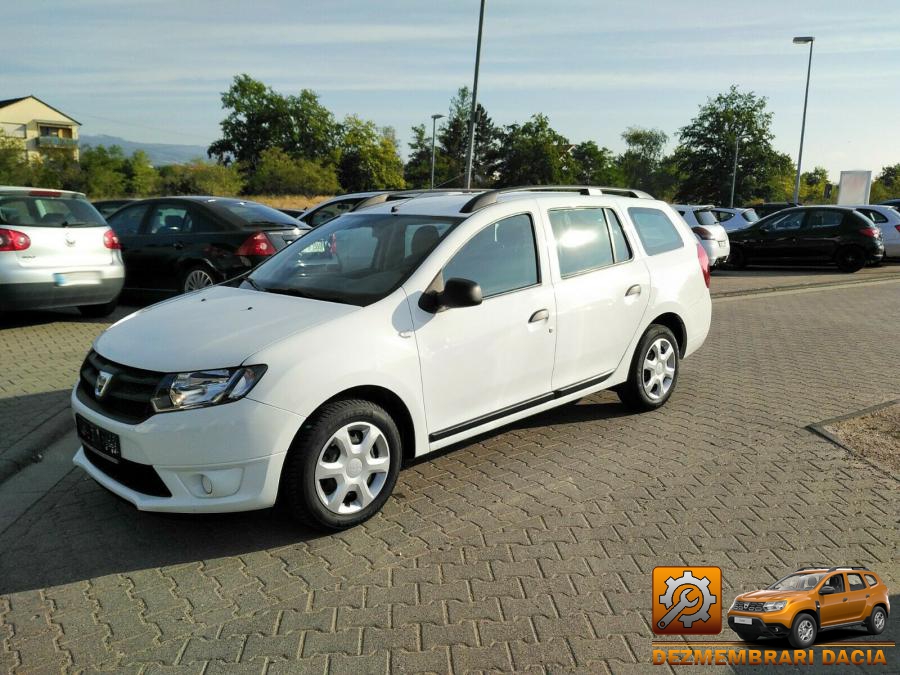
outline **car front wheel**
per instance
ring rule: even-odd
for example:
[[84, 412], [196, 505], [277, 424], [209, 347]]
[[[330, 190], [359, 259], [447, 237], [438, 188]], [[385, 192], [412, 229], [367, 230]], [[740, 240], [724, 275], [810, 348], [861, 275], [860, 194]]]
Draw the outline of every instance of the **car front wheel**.
[[788, 638], [789, 642], [794, 648], [801, 649], [806, 648], [814, 643], [817, 633], [817, 628], [815, 620], [810, 614], [802, 613], [795, 618]]
[[677, 341], [670, 329], [663, 325], [651, 324], [640, 341], [633, 357], [628, 380], [615, 389], [621, 401], [628, 407], [638, 411], [646, 411], [658, 408], [665, 404], [674, 390], [677, 382], [680, 361]]
[[395, 422], [383, 408], [367, 400], [349, 399], [328, 403], [303, 426], [288, 454], [282, 476], [282, 493], [291, 512], [298, 520], [308, 522], [322, 529], [337, 530], [349, 528], [365, 521], [379, 511], [392, 492], [400, 470], [402, 451], [400, 435]]

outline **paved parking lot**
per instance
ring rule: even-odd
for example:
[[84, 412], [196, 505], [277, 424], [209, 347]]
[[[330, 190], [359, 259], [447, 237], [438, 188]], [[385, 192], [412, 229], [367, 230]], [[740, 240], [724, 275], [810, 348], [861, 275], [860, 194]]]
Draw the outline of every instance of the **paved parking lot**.
[[[881, 573], [900, 607], [897, 482], [803, 428], [812, 423], [900, 397], [900, 361], [896, 357], [896, 337], [900, 329], [900, 280], [888, 283], [721, 299], [714, 303], [714, 328], [704, 349], [685, 363], [676, 395], [664, 409], [650, 414], [628, 415], [611, 394], [598, 395], [576, 406], [540, 415], [406, 469], [383, 513], [352, 531], [325, 537], [292, 523], [279, 511], [201, 517], [140, 514], [73, 470], [0, 537], [0, 669], [22, 672], [101, 668], [125, 672], [441, 672], [477, 670], [644, 672], [650, 663], [649, 572], [658, 564], [709, 564], [723, 567], [726, 601], [806, 563], [869, 564]], [[27, 427], [32, 396], [52, 393], [53, 369], [62, 370], [102, 326], [76, 320], [0, 330], [0, 349], [27, 351], [14, 334], [37, 346], [45, 331], [48, 357], [4, 373], [2, 395]], [[891, 618], [885, 638], [897, 639], [897, 619]], [[46, 382], [16, 394], [17, 381], [32, 382]]]

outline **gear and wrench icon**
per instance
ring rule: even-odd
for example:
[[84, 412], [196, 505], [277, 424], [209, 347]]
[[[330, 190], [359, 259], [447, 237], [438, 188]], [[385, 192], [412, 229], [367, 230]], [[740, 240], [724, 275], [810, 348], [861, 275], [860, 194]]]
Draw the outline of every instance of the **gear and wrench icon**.
[[[676, 617], [680, 620], [684, 627], [690, 629], [693, 624], [698, 621], [707, 622], [710, 618], [709, 609], [718, 599], [709, 592], [710, 579], [703, 577], [694, 577], [690, 570], [686, 570], [680, 578], [669, 577], [666, 582], [667, 590], [665, 594], [659, 596], [659, 602], [669, 610], [666, 614], [658, 623], [660, 629], [666, 628]], [[675, 592], [684, 587], [692, 587], [698, 589], [702, 596], [702, 604], [697, 598], [692, 602], [687, 600], [688, 591], [682, 593], [681, 600], [676, 603], [674, 599]], [[699, 609], [691, 613], [681, 613], [684, 609], [694, 607], [699, 604]]]

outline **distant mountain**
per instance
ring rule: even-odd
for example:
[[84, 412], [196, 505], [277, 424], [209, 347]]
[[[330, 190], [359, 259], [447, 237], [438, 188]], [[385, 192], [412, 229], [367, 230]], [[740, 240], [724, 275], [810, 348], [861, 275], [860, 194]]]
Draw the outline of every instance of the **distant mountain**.
[[160, 143], [146, 143], [128, 140], [118, 137], [106, 135], [92, 135], [82, 134], [79, 138], [79, 143], [81, 147], [90, 145], [95, 146], [101, 145], [106, 146], [116, 145], [122, 148], [124, 154], [128, 156], [137, 150], [145, 151], [153, 165], [181, 164], [197, 158], [207, 159], [206, 147], [198, 145], [164, 144]]

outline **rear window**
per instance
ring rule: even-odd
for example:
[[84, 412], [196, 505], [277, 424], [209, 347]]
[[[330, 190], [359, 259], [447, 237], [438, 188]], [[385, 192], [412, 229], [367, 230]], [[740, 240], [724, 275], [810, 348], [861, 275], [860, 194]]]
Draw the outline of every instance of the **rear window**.
[[698, 222], [702, 226], [717, 225], [719, 221], [715, 216], [710, 210], [699, 210], [695, 212], [695, 216]]
[[97, 210], [86, 200], [75, 198], [59, 198], [12, 195], [0, 197], [0, 224], [36, 227], [86, 227], [105, 226], [106, 222]]
[[758, 221], [760, 218], [756, 211], [752, 208], [746, 210], [741, 214], [744, 219], [748, 222], [752, 223]]
[[859, 212], [877, 224], [887, 223], [888, 219], [884, 215], [873, 209], [859, 209]]
[[211, 202], [207, 205], [213, 209], [230, 215], [232, 220], [236, 217], [247, 227], [258, 225], [271, 225], [294, 228], [298, 226], [297, 219], [275, 209], [255, 202], [235, 201], [233, 202]]
[[680, 233], [677, 228], [662, 210], [644, 207], [630, 207], [628, 211], [643, 245], [648, 255], [656, 255], [683, 247], [684, 243]]

